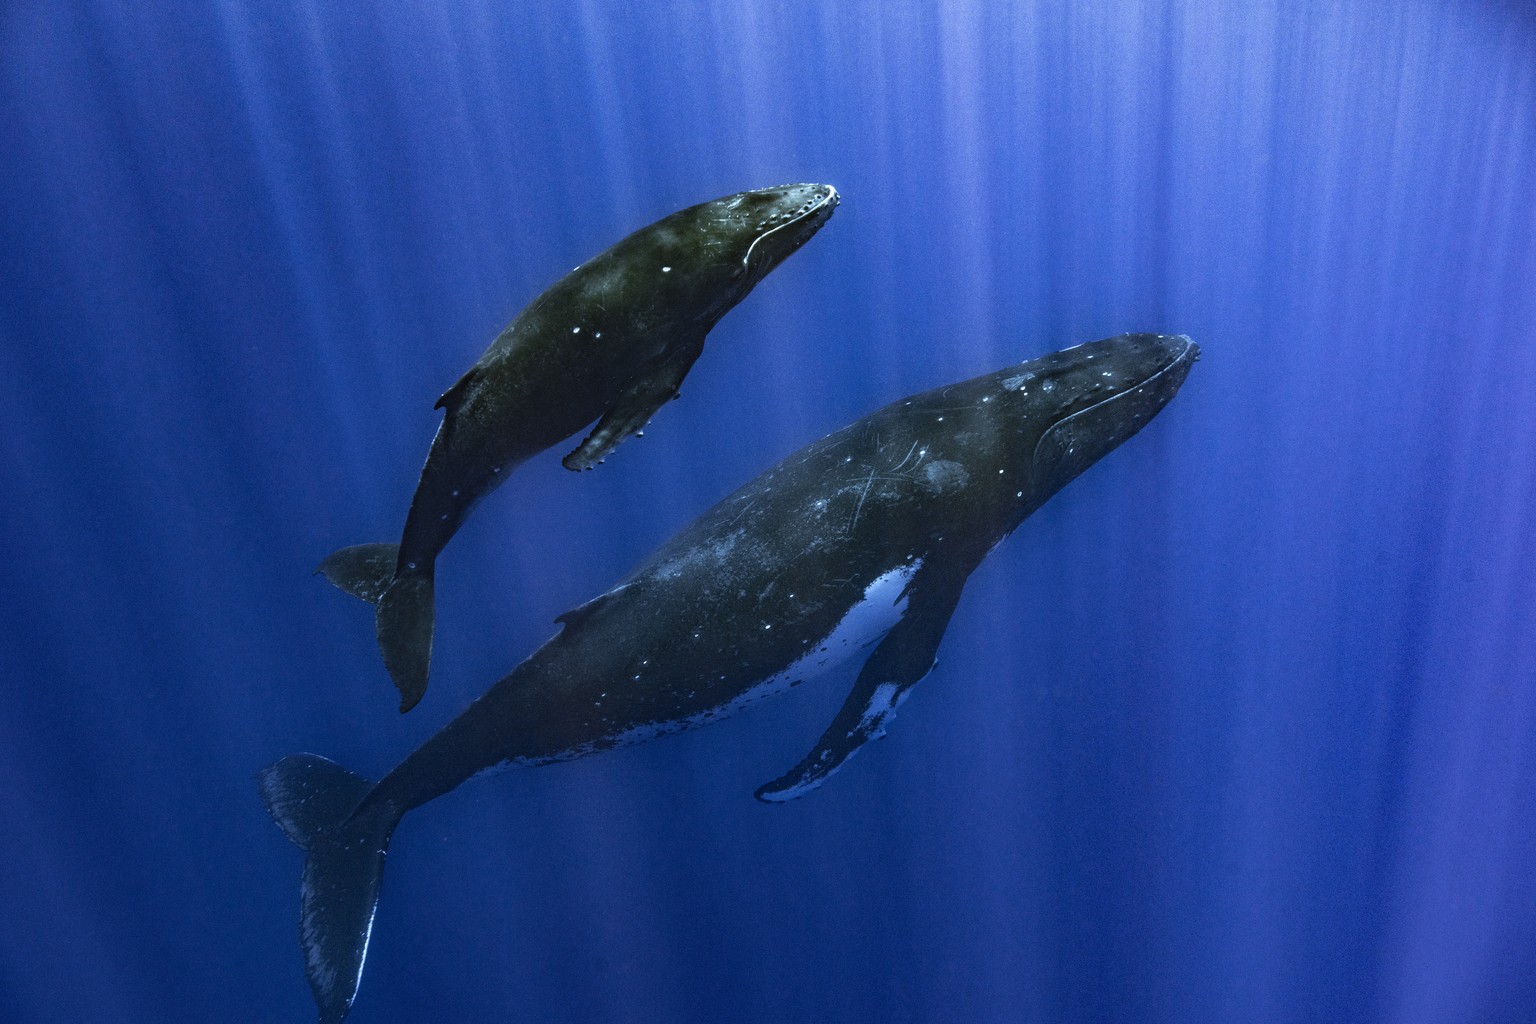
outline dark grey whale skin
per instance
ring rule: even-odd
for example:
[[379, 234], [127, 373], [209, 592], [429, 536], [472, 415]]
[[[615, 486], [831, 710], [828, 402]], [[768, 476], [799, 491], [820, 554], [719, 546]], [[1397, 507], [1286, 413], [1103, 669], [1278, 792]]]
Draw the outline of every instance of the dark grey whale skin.
[[560, 279], [525, 308], [480, 358], [436, 403], [446, 414], [433, 441], [412, 500], [399, 545], [367, 544], [345, 548], [329, 556], [318, 570], [343, 589], [377, 605], [376, 630], [385, 665], [400, 692], [402, 713], [419, 702], [428, 682], [433, 628], [434, 562], [477, 503], [495, 490], [516, 466], [597, 421], [596, 427], [562, 462], [572, 470], [591, 469], [628, 437], [640, 432], [661, 406], [675, 397], [712, 327], [769, 273], [817, 232], [840, 202], [836, 190], [827, 184], [793, 184], [735, 194], [684, 209], [632, 234]]
[[289, 837], [306, 850], [301, 934], [322, 1022], [342, 1020], [356, 992], [390, 835], [401, 816], [489, 768], [567, 760], [719, 719], [758, 695], [791, 685], [840, 653], [870, 650], [845, 703], [812, 751], [787, 773], [757, 791], [764, 801], [789, 800], [820, 784], [868, 740], [880, 736], [901, 699], [932, 667], [940, 640], [967, 578], [990, 550], [1070, 480], [1143, 427], [1174, 397], [1199, 351], [1183, 336], [1126, 335], [1058, 352], [1001, 371], [902, 399], [793, 454], [704, 513], [608, 592], [560, 617], [563, 629], [375, 785], [316, 755], [294, 754], [265, 769], [260, 780], [265, 803]]

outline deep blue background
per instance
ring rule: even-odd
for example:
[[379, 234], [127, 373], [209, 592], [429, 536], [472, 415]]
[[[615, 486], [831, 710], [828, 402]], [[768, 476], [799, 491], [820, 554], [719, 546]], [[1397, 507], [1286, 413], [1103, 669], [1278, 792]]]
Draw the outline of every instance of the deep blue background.
[[[844, 695], [827, 687], [680, 739], [471, 785], [410, 816], [397, 834], [355, 1021], [1529, 1022], [1536, 996], [1536, 26], [1530, 6], [1487, 2], [638, 3], [15, 3], [0, 6], [0, 679], [0, 1020], [11, 1021], [306, 1021], [313, 1014], [295, 938], [300, 857], [262, 812], [251, 776], [279, 754], [310, 749], [379, 774], [554, 631], [552, 616], [599, 591], [714, 500], [788, 452], [895, 397], [1126, 329], [1190, 332], [1206, 354], [1167, 413], [1037, 515], [973, 577], [933, 673], [881, 742], [807, 800], [770, 808], [749, 795], [804, 754]], [[678, 402], [598, 472], [574, 477], [548, 452], [488, 501], [439, 562], [439, 652], [428, 700], [402, 720], [375, 651], [367, 610], [308, 575], [335, 546], [394, 537], [437, 417], [431, 403], [538, 290], [621, 235], [684, 204], [784, 180], [831, 181], [846, 199], [829, 226], [718, 327]]]

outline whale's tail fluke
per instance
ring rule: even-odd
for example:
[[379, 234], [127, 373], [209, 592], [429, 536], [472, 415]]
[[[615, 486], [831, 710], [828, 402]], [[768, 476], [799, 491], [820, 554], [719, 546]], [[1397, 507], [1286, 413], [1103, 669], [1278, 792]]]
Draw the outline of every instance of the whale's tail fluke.
[[420, 702], [428, 681], [434, 626], [434, 580], [432, 563], [409, 569], [398, 566], [399, 545], [376, 543], [346, 547], [331, 554], [316, 570], [335, 586], [376, 606], [376, 634], [385, 665], [400, 692], [402, 714]]
[[387, 843], [401, 814], [388, 804], [367, 808], [361, 806], [373, 783], [319, 756], [295, 753], [265, 768], [258, 777], [263, 802], [287, 837], [307, 853], [302, 879], [300, 936], [306, 960], [306, 970], [322, 1024], [340, 1024], [350, 1010], [358, 988], [379, 893]]
[[389, 543], [372, 543], [341, 548], [329, 556], [315, 570], [338, 588], [375, 606], [395, 578], [400, 545]]
[[434, 629], [434, 582], [432, 567], [429, 563], [423, 571], [398, 574], [377, 603], [376, 628], [378, 641], [386, 667], [400, 693], [400, 712], [407, 712], [419, 702], [427, 687]]

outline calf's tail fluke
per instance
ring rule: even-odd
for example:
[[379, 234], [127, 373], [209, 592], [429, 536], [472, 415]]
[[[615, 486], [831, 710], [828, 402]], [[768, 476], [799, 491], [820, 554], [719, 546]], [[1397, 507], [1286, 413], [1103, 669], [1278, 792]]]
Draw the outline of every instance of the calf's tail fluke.
[[263, 802], [286, 836], [307, 853], [302, 877], [300, 932], [308, 979], [317, 1005], [321, 1024], [340, 1024], [350, 1010], [358, 988], [378, 899], [387, 843], [401, 814], [389, 805], [361, 806], [373, 783], [318, 755], [295, 753], [265, 768], [258, 777]]
[[400, 712], [407, 712], [421, 700], [428, 682], [435, 618], [433, 564], [400, 568], [398, 544], [375, 543], [342, 548], [323, 561], [317, 571], [341, 590], [376, 605], [376, 632], [384, 663], [401, 696]]
[[407, 712], [419, 702], [427, 686], [434, 629], [434, 583], [432, 568], [429, 564], [425, 571], [398, 574], [380, 598], [376, 611], [376, 634], [385, 665], [400, 693], [400, 712]]

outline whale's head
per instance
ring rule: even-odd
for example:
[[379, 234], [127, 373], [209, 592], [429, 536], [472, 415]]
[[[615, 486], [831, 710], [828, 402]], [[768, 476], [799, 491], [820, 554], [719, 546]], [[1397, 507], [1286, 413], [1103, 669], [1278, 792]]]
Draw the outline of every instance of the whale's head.
[[936, 534], [995, 541], [1008, 534], [1066, 484], [1146, 425], [1175, 396], [1200, 351], [1188, 337], [1139, 333], [1083, 344], [982, 376], [902, 399], [825, 440], [827, 471], [868, 521], [871, 507], [884, 509], [881, 529], [894, 537], [909, 529], [928, 530], [931, 523], [947, 524]]
[[583, 287], [599, 289], [608, 307], [623, 305], [630, 313], [631, 328], [636, 323], [685, 329], [709, 328], [824, 225], [840, 201], [835, 187], [821, 184], [792, 184], [737, 193], [682, 209], [630, 235], [567, 278], [577, 278]]
[[747, 272], [760, 277], [773, 269], [814, 235], [829, 219], [841, 200], [834, 186], [823, 184], [791, 184], [741, 193], [729, 202], [735, 204], [726, 223], [734, 247], [741, 250], [741, 263]]
[[1183, 335], [1129, 334], [1069, 348], [1023, 365], [1002, 379], [1002, 387], [1023, 404], [1022, 430], [1034, 503], [1042, 502], [1148, 423], [1175, 396], [1200, 352], [1194, 341]]
[[796, 251], [826, 223], [841, 200], [835, 188], [827, 184], [796, 183], [738, 193], [705, 203], [685, 211], [694, 220], [697, 244], [720, 274], [744, 293]]

